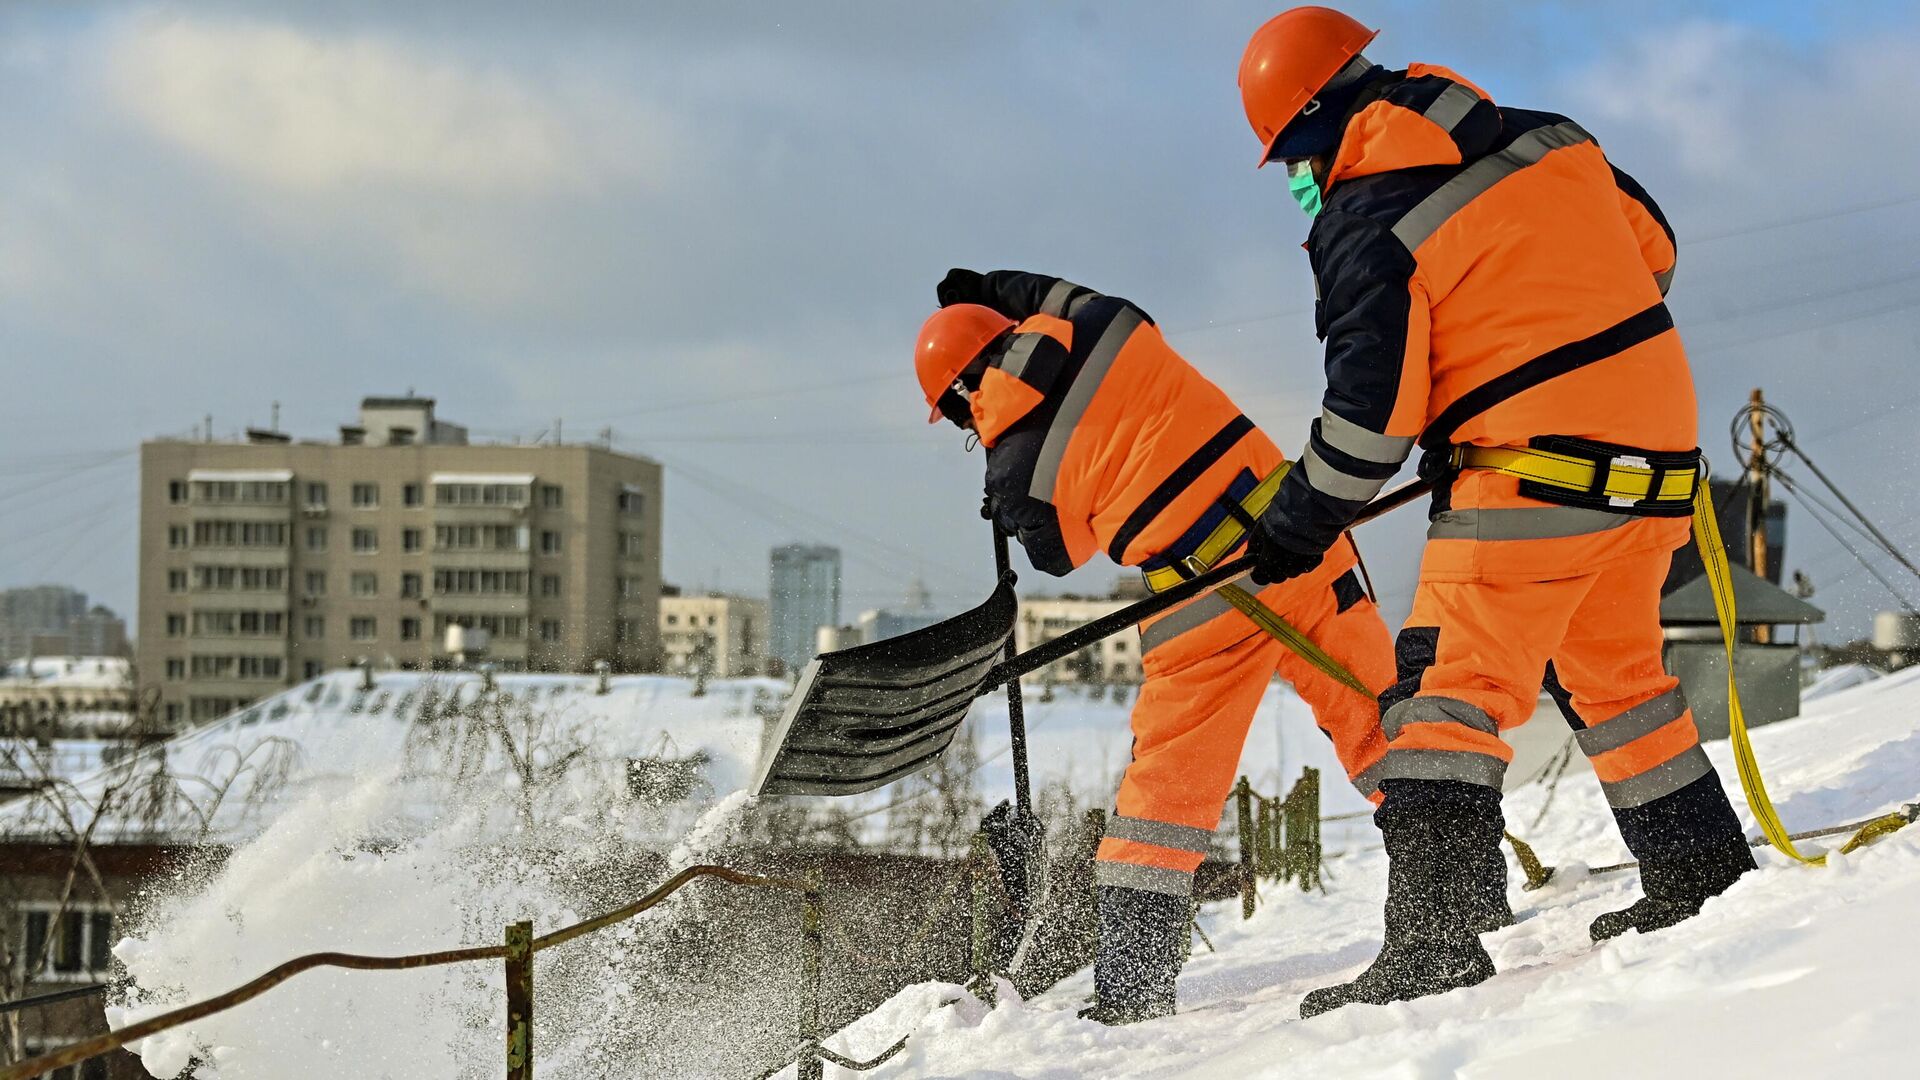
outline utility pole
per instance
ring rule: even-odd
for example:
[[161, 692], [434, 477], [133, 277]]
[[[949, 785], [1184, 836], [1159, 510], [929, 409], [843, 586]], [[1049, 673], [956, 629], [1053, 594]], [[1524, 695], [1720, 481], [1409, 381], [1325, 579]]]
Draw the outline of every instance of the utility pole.
[[[1770, 484], [1765, 458], [1765, 405], [1762, 390], [1756, 387], [1751, 393], [1749, 415], [1751, 433], [1748, 520], [1751, 567], [1756, 576], [1766, 581], [1769, 571], [1766, 514], [1770, 501]], [[1754, 628], [1755, 642], [1762, 644], [1771, 643], [1771, 626], [1759, 625]]]

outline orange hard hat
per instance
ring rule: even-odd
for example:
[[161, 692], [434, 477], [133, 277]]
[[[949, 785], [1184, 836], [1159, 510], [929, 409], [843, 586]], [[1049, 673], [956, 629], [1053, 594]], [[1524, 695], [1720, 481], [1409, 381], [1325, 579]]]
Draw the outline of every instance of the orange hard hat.
[[1250, 39], [1239, 69], [1238, 80], [1248, 121], [1262, 144], [1261, 166], [1268, 161], [1284, 130], [1336, 75], [1340, 73], [1378, 33], [1345, 14], [1327, 7], [1305, 6], [1288, 9], [1261, 26]]
[[916, 373], [930, 409], [929, 424], [937, 422], [942, 415], [938, 403], [960, 374], [990, 343], [1015, 324], [1013, 320], [984, 305], [963, 303], [949, 305], [934, 312], [922, 325], [915, 352]]

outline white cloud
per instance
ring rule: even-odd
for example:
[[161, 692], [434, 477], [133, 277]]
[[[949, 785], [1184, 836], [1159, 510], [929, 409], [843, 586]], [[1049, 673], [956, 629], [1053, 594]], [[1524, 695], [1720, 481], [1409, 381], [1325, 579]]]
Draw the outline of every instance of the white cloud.
[[148, 14], [128, 21], [112, 36], [106, 54], [109, 85], [117, 102], [151, 134], [247, 179], [301, 192], [349, 191], [368, 187], [479, 194], [557, 193], [588, 187], [608, 172], [628, 173], [647, 164], [618, 133], [632, 130], [637, 118], [628, 107], [612, 140], [602, 141], [591, 102], [578, 103], [502, 70], [441, 59], [393, 39], [363, 34], [328, 35], [262, 23], [208, 21]]

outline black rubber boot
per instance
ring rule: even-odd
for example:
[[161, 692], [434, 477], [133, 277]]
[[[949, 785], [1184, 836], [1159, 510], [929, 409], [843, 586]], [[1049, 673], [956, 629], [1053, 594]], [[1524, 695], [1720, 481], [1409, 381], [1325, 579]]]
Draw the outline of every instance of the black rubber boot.
[[1590, 925], [1591, 938], [1598, 943], [1634, 930], [1646, 933], [1669, 927], [1698, 914], [1705, 901], [1723, 892], [1756, 865], [1742, 829], [1716, 773], [1711, 771], [1679, 790], [1637, 807], [1616, 809], [1615, 814], [1624, 840], [1640, 863], [1643, 897], [1624, 910], [1603, 914]]
[[[1376, 816], [1389, 856], [1389, 889], [1385, 909], [1386, 942], [1373, 964], [1354, 981], [1313, 991], [1301, 1002], [1300, 1015], [1306, 1019], [1352, 1003], [1379, 1004], [1413, 999], [1477, 984], [1494, 975], [1494, 964], [1477, 937], [1494, 914], [1488, 889], [1488, 868], [1498, 859], [1504, 883], [1504, 859], [1498, 847], [1504, 830], [1498, 790], [1460, 782], [1395, 779], [1382, 783], [1387, 796]], [[1506, 906], [1502, 887], [1499, 907]]]
[[1745, 873], [1757, 868], [1749, 846], [1743, 837], [1734, 843], [1698, 852], [1682, 858], [1643, 862], [1640, 868], [1644, 896], [1626, 909], [1602, 914], [1590, 925], [1590, 934], [1596, 944], [1635, 930], [1645, 934], [1667, 928], [1698, 914], [1705, 901], [1726, 891]]
[[1099, 900], [1099, 942], [1094, 965], [1095, 1003], [1078, 1015], [1113, 1027], [1175, 1014], [1176, 978], [1185, 955], [1191, 915], [1188, 898], [1149, 891], [1102, 885]]
[[1470, 928], [1477, 934], [1489, 933], [1514, 925], [1516, 921], [1507, 894], [1507, 862], [1497, 842], [1491, 849], [1476, 849], [1459, 869], [1463, 876], [1461, 887], [1464, 894], [1464, 909]]

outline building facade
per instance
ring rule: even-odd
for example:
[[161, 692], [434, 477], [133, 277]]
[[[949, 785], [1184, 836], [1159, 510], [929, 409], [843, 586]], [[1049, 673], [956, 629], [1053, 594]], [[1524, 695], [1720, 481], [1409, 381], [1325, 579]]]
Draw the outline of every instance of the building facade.
[[[1042, 683], [1089, 682], [1135, 684], [1143, 681], [1138, 632], [1118, 633], [1027, 676], [1024, 681]], [[1021, 598], [1015, 632], [1016, 649], [1023, 652], [1122, 608], [1132, 601], [1118, 598], [1035, 598]]]
[[837, 548], [817, 545], [792, 544], [773, 549], [770, 560], [769, 602], [771, 620], [769, 654], [780, 669], [774, 674], [792, 674], [802, 669], [813, 656], [819, 626], [839, 627], [841, 606], [841, 554]]
[[321, 671], [363, 661], [382, 667], [421, 669], [446, 665], [449, 626], [485, 631], [486, 651], [478, 653], [469, 632], [466, 656], [508, 670], [577, 670], [601, 660], [623, 671], [657, 664], [662, 484], [659, 464], [590, 445], [471, 445], [463, 428], [436, 418], [431, 398], [366, 398], [357, 424], [342, 426], [340, 441], [294, 441], [276, 432], [250, 432], [246, 442], [152, 441], [142, 445], [138, 667], [141, 691], [155, 693], [163, 723], [202, 723]]
[[59, 655], [94, 656], [126, 656], [130, 652], [125, 622], [105, 606], [89, 605], [86, 593], [66, 586], [48, 585], [0, 590], [0, 660]]
[[694, 675], [703, 672], [712, 677], [730, 677], [762, 674], [766, 671], [769, 622], [767, 601], [722, 594], [693, 595], [663, 595], [660, 600], [660, 634], [664, 670], [669, 674]]

